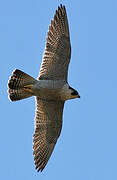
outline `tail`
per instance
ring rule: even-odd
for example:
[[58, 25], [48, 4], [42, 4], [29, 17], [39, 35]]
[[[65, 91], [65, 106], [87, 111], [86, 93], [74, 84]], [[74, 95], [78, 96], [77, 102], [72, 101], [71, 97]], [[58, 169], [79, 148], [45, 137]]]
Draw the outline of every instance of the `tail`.
[[33, 94], [31, 90], [31, 88], [36, 81], [37, 80], [33, 78], [27, 74], [17, 69], [13, 71], [12, 75], [9, 80], [8, 83], [8, 89], [9, 97], [11, 101], [15, 101], [19, 100], [33, 96]]

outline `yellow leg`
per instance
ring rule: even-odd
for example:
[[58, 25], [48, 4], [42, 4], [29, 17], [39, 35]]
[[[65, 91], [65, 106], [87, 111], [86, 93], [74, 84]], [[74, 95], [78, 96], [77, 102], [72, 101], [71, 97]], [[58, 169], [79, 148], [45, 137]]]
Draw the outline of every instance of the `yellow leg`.
[[31, 93], [33, 92], [32, 89], [33, 85], [31, 84], [29, 85], [24, 86], [24, 90]]

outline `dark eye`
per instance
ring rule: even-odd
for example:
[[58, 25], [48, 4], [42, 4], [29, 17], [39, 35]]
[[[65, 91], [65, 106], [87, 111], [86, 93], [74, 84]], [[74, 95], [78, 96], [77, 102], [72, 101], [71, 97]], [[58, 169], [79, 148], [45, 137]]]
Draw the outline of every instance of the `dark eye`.
[[72, 95], [78, 95], [78, 93], [75, 89], [71, 94]]

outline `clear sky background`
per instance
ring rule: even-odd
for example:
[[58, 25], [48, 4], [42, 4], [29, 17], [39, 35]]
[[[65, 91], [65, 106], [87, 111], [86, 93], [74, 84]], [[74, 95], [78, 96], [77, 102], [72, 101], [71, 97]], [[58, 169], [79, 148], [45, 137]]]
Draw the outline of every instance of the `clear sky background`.
[[[70, 1], [66, 0], [42, 0], [5, 0], [0, 2], [0, 101], [0, 180], [38, 180], [57, 180], [64, 179], [69, 180], [73, 179], [78, 180], [117, 180], [117, 0], [74, 0]], [[13, 103], [9, 101], [7, 93], [7, 82], [13, 70], [17, 68], [26, 72], [35, 77], [37, 77], [40, 67], [42, 56], [44, 49], [46, 36], [49, 24], [54, 15], [55, 11], [60, 3], [66, 6], [70, 29], [72, 51], [71, 62], [69, 68], [69, 84], [80, 92], [81, 99], [67, 101], [65, 105], [63, 119], [63, 127], [61, 135], [57, 143], [53, 153], [46, 167], [42, 173], [37, 173], [34, 165], [32, 151], [32, 138], [34, 130], [35, 102], [33, 97], [28, 99]]]

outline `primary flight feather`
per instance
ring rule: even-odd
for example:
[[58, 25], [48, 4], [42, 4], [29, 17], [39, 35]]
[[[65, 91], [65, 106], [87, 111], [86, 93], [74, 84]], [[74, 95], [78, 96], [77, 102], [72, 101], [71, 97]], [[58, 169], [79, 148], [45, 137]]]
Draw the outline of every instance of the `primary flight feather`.
[[67, 16], [65, 6], [61, 5], [57, 9], [52, 21], [51, 22], [47, 36], [45, 51], [44, 52], [41, 67], [38, 78], [37, 80], [25, 73], [17, 69], [13, 71], [13, 72], [8, 82], [8, 87], [9, 97], [11, 101], [15, 101], [30, 97], [35, 96], [36, 103], [35, 124], [35, 130], [33, 138], [33, 152], [36, 169], [39, 171], [42, 171], [46, 165], [50, 157], [59, 136], [61, 131], [62, 125], [62, 116], [63, 112], [64, 104], [66, 100], [76, 98], [80, 98], [80, 97], [77, 91], [70, 87], [67, 81], [68, 72], [68, 68], [70, 60], [71, 54], [71, 49], [69, 31]]

